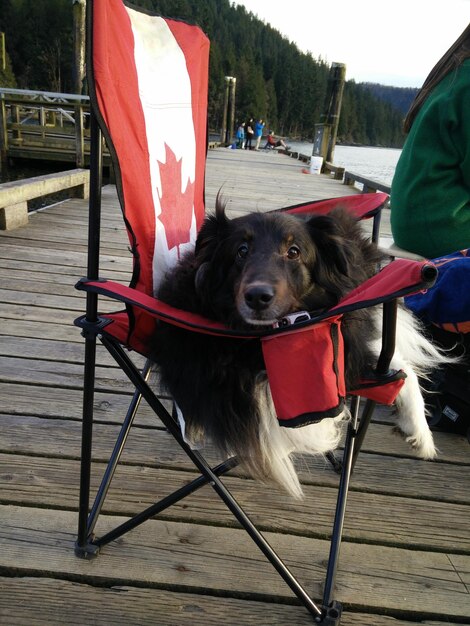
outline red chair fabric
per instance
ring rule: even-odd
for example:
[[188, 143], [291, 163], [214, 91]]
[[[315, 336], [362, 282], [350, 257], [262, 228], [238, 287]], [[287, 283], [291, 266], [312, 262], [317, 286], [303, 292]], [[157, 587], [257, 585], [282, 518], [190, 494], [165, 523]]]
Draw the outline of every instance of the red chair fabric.
[[[166, 270], [175, 263], [184, 250], [194, 245], [197, 232], [204, 218], [204, 190], [206, 147], [209, 40], [199, 28], [182, 22], [144, 14], [127, 6], [121, 0], [93, 1], [93, 60], [90, 67], [90, 96], [97, 112], [108, 144], [115, 157], [118, 192], [134, 257], [133, 288], [148, 294], [153, 293]], [[151, 333], [153, 322], [140, 310], [135, 310], [129, 328], [137, 327]]]

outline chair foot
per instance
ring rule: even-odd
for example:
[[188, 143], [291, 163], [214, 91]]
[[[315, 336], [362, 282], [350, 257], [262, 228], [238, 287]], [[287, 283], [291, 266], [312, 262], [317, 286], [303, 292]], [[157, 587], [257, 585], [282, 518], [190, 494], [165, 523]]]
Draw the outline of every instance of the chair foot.
[[341, 618], [342, 610], [342, 604], [337, 601], [333, 601], [326, 609], [322, 617], [315, 618], [315, 623], [319, 624], [323, 626], [339, 626]]
[[[84, 546], [80, 545], [76, 541], [74, 551], [76, 556], [80, 558], [90, 560], [97, 557], [101, 548], [97, 545], [93, 544], [92, 541], [88, 541]], [[93, 539], [91, 536], [89, 539]]]
[[327, 460], [329, 461], [333, 469], [337, 474], [341, 474], [343, 465], [341, 460], [337, 458], [334, 452], [327, 452], [326, 455]]

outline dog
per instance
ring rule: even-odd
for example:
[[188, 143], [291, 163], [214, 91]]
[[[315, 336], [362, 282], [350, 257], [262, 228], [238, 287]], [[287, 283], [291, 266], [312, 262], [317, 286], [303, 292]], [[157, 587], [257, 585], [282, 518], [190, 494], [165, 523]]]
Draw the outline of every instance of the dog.
[[[226, 217], [224, 202], [218, 196], [215, 214], [207, 217], [199, 232], [194, 251], [186, 254], [164, 279], [156, 295], [170, 305], [217, 320], [238, 331], [271, 327], [288, 314], [302, 310], [322, 312], [337, 304], [342, 297], [375, 273], [384, 256], [365, 235], [359, 223], [343, 209], [334, 209], [329, 215], [301, 218], [281, 212], [253, 213], [233, 219]], [[295, 451], [321, 455], [337, 447], [348, 412], [299, 428], [286, 428], [279, 426], [269, 388], [259, 341], [214, 336], [192, 332], [161, 321], [151, 342], [151, 356], [160, 369], [162, 383], [170, 393], [184, 419], [185, 436], [195, 445], [210, 439], [222, 453], [237, 456], [241, 464], [252, 477], [276, 483], [298, 499], [303, 494], [291, 456]], [[446, 357], [425, 338], [411, 314], [402, 305], [399, 309], [396, 350], [390, 368], [404, 371], [407, 378], [396, 400], [397, 428], [423, 459], [432, 459], [437, 454], [425, 416], [425, 407], [418, 380]], [[353, 389], [363, 371], [375, 366], [381, 346], [381, 308], [372, 307], [344, 314], [342, 325], [345, 349], [345, 376], [347, 389]]]

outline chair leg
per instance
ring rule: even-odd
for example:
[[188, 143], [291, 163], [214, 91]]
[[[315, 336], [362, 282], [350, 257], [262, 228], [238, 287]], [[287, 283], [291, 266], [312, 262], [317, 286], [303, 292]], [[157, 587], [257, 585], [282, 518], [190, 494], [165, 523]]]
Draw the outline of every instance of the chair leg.
[[[88, 520], [87, 528], [88, 536], [92, 536], [95, 526], [111, 483], [115, 473], [116, 468], [122, 453], [129, 433], [139, 406], [143, 395], [136, 389], [129, 407], [104, 474], [93, 505]], [[147, 381], [150, 375], [151, 369], [151, 363], [148, 359], [142, 371], [142, 378]]]
[[98, 549], [90, 543], [88, 532], [88, 521], [90, 488], [92, 441], [94, 392], [95, 382], [96, 344], [96, 336], [90, 333], [85, 340], [85, 359], [83, 405], [82, 437], [81, 458], [78, 527], [78, 534], [75, 549], [76, 555], [85, 558], [92, 557]]
[[352, 470], [354, 469], [359, 453], [362, 447], [363, 442], [376, 407], [377, 403], [371, 400], [367, 400], [363, 409], [359, 425], [355, 442], [355, 447], [352, 460]]
[[[79, 513], [78, 535], [75, 550], [78, 557], [87, 558], [96, 552], [96, 548], [89, 542], [88, 527], [92, 443], [94, 389], [95, 385], [96, 341], [97, 333], [94, 329], [98, 326], [98, 317], [97, 313], [98, 299], [97, 294], [87, 293], [86, 316], [90, 328], [82, 333], [85, 338], [85, 357], [83, 407], [81, 463], [80, 480]], [[90, 140], [91, 144], [90, 167], [90, 188], [89, 217], [87, 274], [89, 278], [97, 279], [99, 275], [99, 238], [101, 215], [102, 159], [101, 133], [95, 116], [92, 112], [91, 119]]]
[[352, 398], [351, 405], [351, 419], [348, 425], [348, 429], [345, 443], [340, 481], [332, 535], [330, 549], [323, 599], [323, 607], [330, 607], [332, 604], [332, 600], [341, 543], [346, 506], [354, 452], [360, 402], [360, 398], [357, 396]]

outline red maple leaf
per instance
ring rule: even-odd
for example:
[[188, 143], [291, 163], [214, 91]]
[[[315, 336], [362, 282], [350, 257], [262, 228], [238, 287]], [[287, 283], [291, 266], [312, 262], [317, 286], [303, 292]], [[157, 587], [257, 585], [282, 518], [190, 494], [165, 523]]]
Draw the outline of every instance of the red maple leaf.
[[160, 172], [162, 194], [159, 193], [161, 212], [159, 219], [163, 224], [169, 250], [174, 247], [190, 241], [190, 231], [193, 213], [194, 193], [194, 184], [188, 180], [184, 193], [182, 193], [181, 167], [182, 159], [177, 161], [174, 152], [165, 144], [166, 158], [166, 163], [158, 161]]

